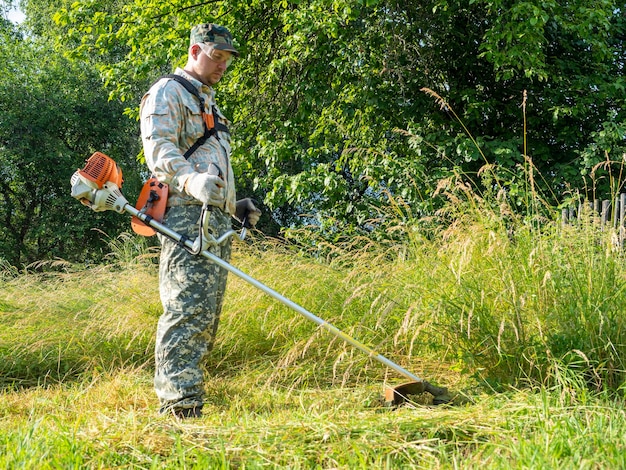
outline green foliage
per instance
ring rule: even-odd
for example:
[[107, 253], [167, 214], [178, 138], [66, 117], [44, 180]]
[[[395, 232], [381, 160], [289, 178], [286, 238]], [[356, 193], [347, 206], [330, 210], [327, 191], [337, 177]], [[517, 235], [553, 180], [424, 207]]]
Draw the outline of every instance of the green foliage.
[[[220, 102], [234, 122], [235, 148], [233, 158], [242, 194], [256, 193], [272, 210], [274, 223], [284, 227], [314, 222], [330, 240], [339, 233], [368, 232], [381, 225], [380, 208], [388, 204], [388, 197], [402, 198], [418, 212], [431, 212], [438, 202], [429, 200], [438, 180], [458, 168], [470, 176], [487, 161], [510, 170], [511, 186], [527, 153], [558, 196], [566, 187], [585, 189], [585, 177], [604, 157], [604, 150], [615, 160], [626, 148], [624, 122], [624, 33], [623, 6], [608, 0], [594, 3], [485, 0], [438, 0], [422, 2], [311, 0], [280, 3], [224, 1], [193, 5], [182, 2], [118, 2], [115, 7], [96, 1], [69, 4], [54, 14], [57, 27], [74, 45], [73, 56], [104, 54], [108, 58], [99, 65], [113, 93], [129, 103], [131, 115], [139, 100], [132, 85], [147, 83], [184, 60], [189, 26], [202, 21], [219, 21], [232, 29], [243, 53], [219, 88]], [[425, 86], [445, 96], [450, 106], [438, 112], [421, 90]], [[459, 120], [478, 138], [481, 152], [459, 125]], [[458, 109], [459, 119], [450, 119], [450, 108]], [[523, 103], [528, 112], [523, 119], [518, 107]]]
[[0, 257], [17, 266], [59, 257], [74, 260], [89, 258], [96, 260], [101, 258], [103, 245], [98, 234], [90, 229], [95, 226], [114, 235], [123, 229], [122, 221], [111, 213], [94, 217], [70, 197], [69, 180], [75, 170], [84, 166], [84, 160], [97, 150], [110, 154], [125, 168], [127, 193], [136, 194], [139, 176], [133, 156], [137, 153], [137, 140], [129, 131], [129, 122], [121, 116], [123, 109], [119, 103], [110, 102], [101, 88], [100, 78], [89, 63], [73, 63], [52, 52], [50, 48], [18, 35], [8, 33], [1, 36], [3, 40], [0, 48], [2, 77], [0, 81], [0, 215], [4, 228], [0, 235]]

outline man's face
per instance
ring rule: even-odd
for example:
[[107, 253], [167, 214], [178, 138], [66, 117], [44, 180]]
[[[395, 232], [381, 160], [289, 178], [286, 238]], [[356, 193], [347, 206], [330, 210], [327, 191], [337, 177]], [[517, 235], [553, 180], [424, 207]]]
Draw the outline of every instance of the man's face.
[[211, 86], [219, 82], [229, 65], [232, 59], [232, 54], [227, 51], [213, 49], [209, 46], [205, 45], [197, 45], [196, 58], [194, 68], [200, 79], [204, 83]]

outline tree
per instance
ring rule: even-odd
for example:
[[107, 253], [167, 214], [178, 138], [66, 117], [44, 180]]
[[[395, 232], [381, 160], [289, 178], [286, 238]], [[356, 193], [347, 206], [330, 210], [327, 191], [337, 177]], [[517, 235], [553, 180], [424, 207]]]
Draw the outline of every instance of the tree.
[[[0, 34], [0, 218], [3, 228], [0, 234], [0, 257], [17, 266], [47, 259], [60, 258], [73, 261], [89, 259], [97, 260], [102, 256], [103, 236], [91, 228], [97, 226], [111, 237], [128, 228], [113, 214], [101, 214], [98, 219], [70, 197], [70, 176], [96, 150], [109, 153], [132, 170], [137, 152], [137, 139], [129, 130], [129, 121], [122, 116], [123, 108], [119, 103], [109, 102], [102, 89], [99, 75], [89, 64], [72, 63], [10, 28]], [[131, 193], [137, 193], [137, 179], [131, 170], [126, 179]]]
[[390, 0], [216, 1], [194, 4], [181, 0], [166, 2], [117, 2], [118, 13], [98, 0], [74, 4], [58, 11], [55, 18], [65, 40], [75, 43], [74, 54], [107, 54], [113, 61], [101, 65], [113, 93], [137, 107], [136, 84], [147, 84], [166, 69], [183, 63], [190, 26], [212, 19], [228, 26], [239, 40], [242, 56], [219, 89], [224, 109], [234, 122], [235, 150], [232, 161], [245, 188], [256, 191], [273, 211], [276, 224], [285, 226], [314, 220], [331, 235], [355, 229], [372, 230], [377, 209], [387, 204], [389, 196], [405, 199], [417, 214], [432, 211], [431, 193], [437, 180], [451, 171], [461, 171], [480, 186], [478, 171], [486, 162], [496, 164], [502, 181], [512, 199], [523, 197], [523, 167], [529, 156], [556, 200], [565, 188], [586, 188], [590, 171], [607, 157], [619, 160], [626, 147], [626, 125], [624, 101], [624, 4], [608, 0], [591, 3], [586, 1], [430, 0], [423, 2], [402, 2]]

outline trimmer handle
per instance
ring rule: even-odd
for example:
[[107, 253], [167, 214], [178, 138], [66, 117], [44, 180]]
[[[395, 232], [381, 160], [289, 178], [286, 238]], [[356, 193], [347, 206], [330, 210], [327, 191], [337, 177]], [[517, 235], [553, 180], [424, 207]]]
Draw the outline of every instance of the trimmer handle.
[[[242, 213], [240, 219], [243, 227], [247, 229], [253, 228], [252, 227], [248, 220], [248, 217], [251, 211], [247, 206], [243, 214]], [[255, 207], [258, 207], [258, 203], [255, 199], [251, 198], [246, 198], [248, 199], [253, 203]]]

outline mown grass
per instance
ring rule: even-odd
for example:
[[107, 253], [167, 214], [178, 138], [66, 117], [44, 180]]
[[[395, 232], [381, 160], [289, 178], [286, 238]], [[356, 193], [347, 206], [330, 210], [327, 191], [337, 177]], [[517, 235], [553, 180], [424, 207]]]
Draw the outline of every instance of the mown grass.
[[474, 196], [469, 201], [455, 200], [454, 222], [444, 231], [427, 233], [404, 223], [404, 243], [330, 246], [328, 259], [309, 258], [283, 245], [259, 238], [251, 245], [237, 244], [233, 264], [416, 374], [460, 394], [454, 406], [429, 406], [428, 397], [394, 410], [381, 406], [382, 385], [401, 383], [403, 378], [231, 275], [218, 340], [209, 358], [205, 417], [182, 422], [159, 416], [151, 382], [153, 337], [160, 309], [155, 268], [148, 249], [131, 236], [117, 241], [110, 264], [96, 267], [58, 266], [53, 273], [18, 273], [6, 267], [0, 277], [0, 465], [6, 468], [472, 468], [626, 468], [626, 423], [622, 395], [625, 337], [621, 312], [626, 308], [624, 259], [607, 232], [600, 232], [591, 222], [567, 228], [544, 219], [541, 225], [514, 218]]

